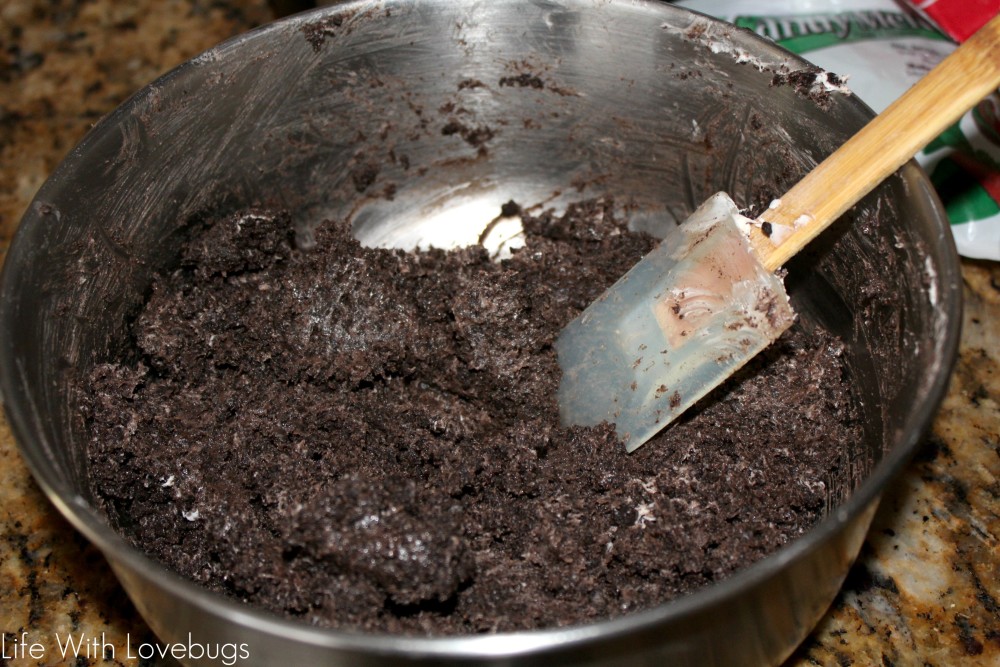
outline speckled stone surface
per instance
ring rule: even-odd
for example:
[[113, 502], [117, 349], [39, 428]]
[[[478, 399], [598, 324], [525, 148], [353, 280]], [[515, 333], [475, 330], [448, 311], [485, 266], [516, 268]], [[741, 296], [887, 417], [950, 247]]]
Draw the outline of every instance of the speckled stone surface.
[[[1000, 263], [964, 261], [965, 311], [961, 356], [948, 395], [921, 452], [886, 495], [860, 557], [830, 612], [786, 666], [824, 665], [1000, 665]], [[94, 122], [155, 76], [229, 36], [271, 19], [273, 6], [294, 4], [247, 0], [92, 1], [4, 0], [0, 5], [0, 252], [4, 250], [33, 194], [64, 155]], [[29, 476], [5, 424], [0, 423], [0, 627], [9, 657], [14, 643], [41, 644], [40, 657], [0, 658], [0, 665], [161, 665], [129, 655], [128, 647], [155, 640], [121, 591], [103, 558], [58, 515]], [[90, 638], [103, 636], [111, 649], [72, 652], [63, 660], [55, 638], [83, 632]]]

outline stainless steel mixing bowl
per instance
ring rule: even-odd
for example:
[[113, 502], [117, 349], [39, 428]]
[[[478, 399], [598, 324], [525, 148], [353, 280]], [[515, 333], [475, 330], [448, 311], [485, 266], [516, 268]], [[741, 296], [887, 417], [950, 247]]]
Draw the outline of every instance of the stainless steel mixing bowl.
[[[806, 535], [721, 583], [645, 612], [588, 626], [489, 636], [410, 638], [327, 631], [281, 620], [202, 590], [146, 558], [112, 530], [89, 498], [84, 441], [67, 388], [67, 377], [94, 362], [123, 353], [128, 321], [144, 298], [153, 272], [174, 262], [183, 224], [203, 211], [222, 212], [257, 203], [283, 205], [296, 212], [303, 240], [322, 216], [350, 216], [358, 237], [369, 244], [443, 246], [473, 242], [506, 200], [560, 207], [576, 199], [613, 192], [639, 228], [655, 231], [682, 217], [714, 191], [723, 188], [744, 204], [765, 202], [870, 118], [870, 110], [852, 96], [809, 89], [809, 77], [789, 77], [799, 85], [782, 85], [782, 74], [806, 68], [806, 63], [755, 36], [662, 3], [644, 0], [537, 0], [518, 2], [459, 0], [365, 0], [343, 4], [267, 26], [216, 47], [145, 88], [97, 125], [42, 187], [22, 223], [3, 270], [0, 348], [3, 399], [16, 440], [41, 486], [66, 517], [104, 552], [133, 601], [163, 642], [248, 645], [247, 665], [471, 664], [748, 665], [780, 662], [803, 639], [830, 604], [860, 546], [883, 487], [911, 455], [945, 391], [958, 340], [960, 283], [957, 260], [942, 211], [923, 174], [912, 164], [890, 179], [790, 271], [788, 282], [805, 322], [822, 322], [844, 337], [851, 374], [865, 409], [865, 440], [842, 443], [852, 462], [850, 480], [830, 486], [829, 515]], [[888, 279], [888, 291], [870, 287], [874, 275]]]

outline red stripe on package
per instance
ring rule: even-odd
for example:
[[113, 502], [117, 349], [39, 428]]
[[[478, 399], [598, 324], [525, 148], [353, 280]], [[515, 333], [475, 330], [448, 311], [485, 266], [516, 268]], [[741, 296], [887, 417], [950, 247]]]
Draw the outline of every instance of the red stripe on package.
[[909, 4], [926, 15], [950, 36], [960, 42], [965, 40], [992, 18], [1000, 12], [1000, 0], [907, 0]]

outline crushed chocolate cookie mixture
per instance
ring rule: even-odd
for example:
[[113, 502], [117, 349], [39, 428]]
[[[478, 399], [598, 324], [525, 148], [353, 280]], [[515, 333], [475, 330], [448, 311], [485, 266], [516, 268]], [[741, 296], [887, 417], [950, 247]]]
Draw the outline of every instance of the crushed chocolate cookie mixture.
[[176, 270], [159, 276], [133, 330], [137, 362], [100, 364], [81, 383], [83, 413], [89, 428], [92, 488], [114, 523], [143, 551], [198, 583], [264, 609], [319, 625], [408, 634], [460, 634], [561, 626], [612, 617], [652, 606], [714, 582], [773, 551], [813, 525], [824, 512], [826, 483], [844, 467], [842, 442], [862, 437], [841, 368], [841, 345], [828, 335], [797, 326], [735, 379], [636, 453], [628, 455], [609, 427], [560, 428], [555, 394], [560, 375], [552, 343], [561, 328], [653, 247], [653, 238], [628, 232], [605, 200], [573, 206], [565, 215], [524, 216], [528, 244], [507, 260], [495, 263], [482, 248], [411, 253], [360, 247], [346, 223], [326, 222], [317, 230], [314, 250], [296, 250], [287, 213], [253, 210], [219, 220], [190, 241]]

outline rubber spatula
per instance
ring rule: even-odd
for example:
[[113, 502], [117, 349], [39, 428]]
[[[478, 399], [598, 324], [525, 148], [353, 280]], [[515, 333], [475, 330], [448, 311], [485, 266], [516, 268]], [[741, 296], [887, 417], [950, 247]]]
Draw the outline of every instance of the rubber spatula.
[[795, 320], [782, 281], [773, 272], [980, 100], [1000, 87], [1000, 19], [998, 15], [754, 220], [743, 217], [726, 193], [716, 193], [561, 332], [556, 345], [562, 376], [558, 397], [563, 424], [587, 426], [610, 421], [629, 452], [635, 450], [781, 335]]

